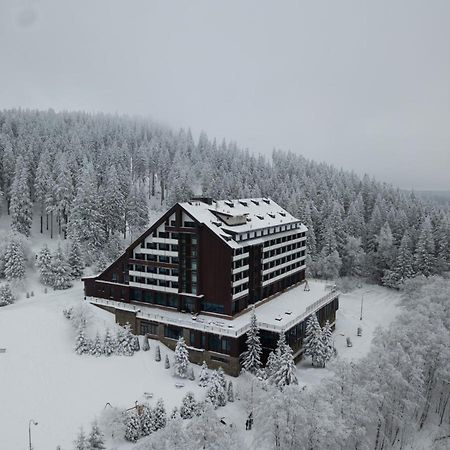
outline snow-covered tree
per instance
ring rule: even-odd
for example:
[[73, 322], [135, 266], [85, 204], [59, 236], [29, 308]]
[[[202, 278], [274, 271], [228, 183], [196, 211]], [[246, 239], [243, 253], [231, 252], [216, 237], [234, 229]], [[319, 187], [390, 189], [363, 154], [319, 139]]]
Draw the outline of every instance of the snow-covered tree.
[[140, 438], [141, 434], [141, 423], [140, 418], [136, 411], [133, 411], [128, 413], [126, 424], [125, 439], [131, 442], [136, 442]]
[[180, 409], [180, 415], [182, 419], [189, 419], [195, 416], [197, 411], [198, 406], [193, 393], [189, 392], [183, 397], [182, 402]]
[[30, 236], [30, 233], [32, 221], [32, 203], [30, 197], [30, 189], [28, 183], [28, 179], [29, 175], [27, 166], [22, 156], [19, 156], [16, 162], [16, 166], [14, 178], [11, 188], [11, 200], [10, 204], [11, 224], [12, 229], [26, 236]]
[[117, 339], [117, 353], [123, 355], [128, 356], [132, 356], [134, 353], [134, 337], [131, 331], [131, 327], [129, 322], [122, 327], [118, 330]]
[[251, 373], [256, 374], [261, 367], [261, 359], [262, 349], [260, 340], [259, 335], [259, 330], [257, 325], [257, 321], [254, 306], [253, 308], [250, 320], [250, 327], [247, 333], [246, 346], [247, 350], [243, 353], [242, 364], [243, 369]]
[[68, 258], [67, 262], [70, 269], [71, 276], [74, 280], [80, 278], [83, 274], [83, 268], [84, 268], [82, 252], [80, 244], [77, 236], [73, 236], [70, 244]]
[[411, 251], [412, 245], [410, 236], [408, 231], [405, 231], [401, 241], [397, 256], [394, 264], [392, 270], [385, 270], [382, 281], [384, 285], [395, 288], [400, 287], [406, 280], [411, 278], [414, 276], [413, 261], [413, 256]]
[[5, 306], [13, 303], [14, 301], [14, 297], [13, 295], [9, 284], [4, 284], [0, 286], [0, 306]]
[[206, 387], [208, 384], [210, 377], [210, 372], [205, 361], [203, 361], [200, 372], [198, 380], [200, 380], [198, 382], [199, 386], [204, 387]]
[[280, 336], [275, 353], [277, 359], [276, 362], [276, 369], [272, 372], [269, 381], [282, 390], [286, 385], [298, 384], [296, 373], [296, 369], [293, 357], [293, 353], [291, 347], [287, 344], [283, 333], [280, 333]]
[[89, 353], [90, 351], [90, 344], [88, 340], [85, 335], [85, 327], [81, 324], [80, 324], [77, 331], [77, 334], [75, 346], [75, 352], [80, 355], [82, 354]]
[[17, 234], [12, 233], [9, 238], [5, 253], [5, 276], [8, 281], [20, 280], [24, 278], [25, 274], [25, 255], [21, 238]]
[[53, 269], [52, 256], [49, 249], [47, 245], [44, 245], [38, 255], [37, 265], [38, 265], [40, 276], [40, 282], [46, 286], [51, 286], [53, 283]]
[[416, 274], [421, 274], [427, 277], [435, 273], [435, 260], [434, 256], [435, 252], [435, 244], [433, 234], [433, 229], [430, 217], [428, 215], [423, 222], [420, 229], [419, 239], [418, 239], [414, 256], [414, 266]]
[[89, 450], [88, 444], [89, 445], [87, 438], [82, 427], [80, 430], [75, 441], [74, 442], [75, 450]]
[[104, 353], [106, 356], [110, 356], [116, 352], [116, 343], [113, 337], [112, 336], [109, 328], [107, 328], [106, 331], [104, 340], [103, 345]]
[[99, 333], [97, 331], [96, 337], [90, 350], [91, 355], [99, 357], [100, 356], [104, 354], [104, 348], [101, 341]]
[[62, 250], [61, 243], [58, 243], [57, 249], [53, 255], [52, 260], [52, 285], [54, 289], [58, 290], [67, 289], [72, 286], [71, 277], [71, 269], [68, 264], [65, 256]]
[[135, 186], [133, 186], [130, 192], [129, 196], [127, 200], [127, 222], [132, 236], [135, 236], [145, 228], [148, 222], [148, 209], [147, 200], [144, 191]]
[[97, 421], [94, 421], [91, 428], [87, 441], [88, 445], [88, 450], [101, 450], [106, 449], [105, 443], [104, 440], [104, 435], [100, 429], [98, 425]]
[[228, 384], [227, 391], [227, 401], [230, 402], [234, 402], [234, 393], [232, 381], [230, 380]]
[[133, 336], [133, 342], [132, 340], [133, 350], [135, 352], [140, 351], [140, 344], [139, 337], [137, 336]]
[[108, 170], [106, 176], [106, 180], [101, 197], [105, 233], [108, 235], [115, 232], [123, 232], [125, 225], [124, 221], [125, 219], [124, 215], [125, 209], [125, 197], [120, 185], [119, 178], [116, 168], [113, 164]]
[[144, 335], [142, 349], [143, 351], [147, 351], [150, 350], [150, 347], [148, 335]]
[[163, 400], [160, 398], [157, 402], [155, 407], [153, 411], [154, 422], [156, 430], [158, 430], [165, 427], [167, 422], [167, 415], [164, 404]]
[[156, 429], [154, 417], [154, 412], [152, 408], [151, 408], [147, 405], [143, 405], [141, 414], [140, 419], [140, 423], [141, 427], [140, 434], [143, 436], [147, 436], [156, 431]]
[[332, 329], [330, 324], [328, 320], [327, 320], [323, 328], [322, 329], [322, 338], [324, 350], [324, 355], [323, 366], [333, 357], [335, 353], [335, 349], [332, 334]]
[[221, 406], [225, 406], [227, 401], [226, 398], [226, 392], [224, 387], [222, 378], [217, 370], [213, 371], [209, 381], [208, 388], [206, 396], [207, 401], [208, 401], [213, 405], [214, 409]]
[[323, 360], [325, 350], [324, 347], [322, 337], [322, 331], [319, 322], [318, 322], [316, 314], [313, 314], [308, 318], [307, 323], [305, 337], [303, 344], [304, 351], [304, 355], [312, 357], [312, 365], [320, 367]]
[[174, 356], [174, 365], [173, 363], [174, 370], [174, 374], [182, 378], [186, 378], [188, 374], [189, 360], [189, 354], [183, 337], [179, 337], [176, 346]]
[[155, 361], [159, 362], [160, 360], [161, 362], [161, 356], [160, 349], [159, 345], [156, 345], [155, 350]]
[[188, 378], [190, 381], [194, 381], [195, 379], [195, 375], [194, 370], [192, 366], [193, 365], [189, 366], [188, 371]]
[[165, 369], [169, 369], [170, 368], [170, 364], [169, 357], [166, 353], [165, 360]]

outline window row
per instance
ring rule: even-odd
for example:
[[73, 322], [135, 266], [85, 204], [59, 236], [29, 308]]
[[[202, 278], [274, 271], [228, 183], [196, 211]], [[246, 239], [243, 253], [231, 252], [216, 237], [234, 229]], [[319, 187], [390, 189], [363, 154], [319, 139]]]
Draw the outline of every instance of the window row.
[[279, 269], [263, 276], [263, 281], [266, 281], [276, 277], [283, 274], [300, 267], [304, 264], [303, 261], [298, 261], [294, 263], [285, 267]]
[[248, 265], [249, 259], [248, 257], [235, 261], [233, 261], [233, 269], [239, 268], [244, 266], [247, 265]]
[[296, 249], [305, 247], [305, 243], [301, 241], [295, 243], [289, 244], [285, 246], [280, 247], [268, 251], [264, 251], [264, 258], [267, 258], [285, 253]]
[[178, 277], [179, 273], [179, 271], [176, 267], [171, 269], [164, 267], [149, 266], [134, 264], [136, 265], [130, 264], [129, 266], [129, 270], [133, 270], [139, 272], [143, 272], [164, 275], [168, 275], [176, 277]]
[[177, 252], [179, 247], [177, 244], [168, 244], [164, 243], [146, 242], [148, 243], [142, 242], [141, 244], [141, 248], [151, 249], [153, 250], [170, 251]]
[[240, 285], [235, 287], [231, 290], [233, 295], [241, 292], [247, 289], [248, 289], [248, 283], [244, 283]]
[[281, 237], [274, 239], [269, 240], [265, 242], [264, 243], [264, 247], [267, 247], [289, 241], [298, 239], [304, 237], [305, 237], [305, 232], [300, 232], [302, 233], [297, 233]]
[[179, 262], [179, 257], [160, 255], [145, 254], [139, 253], [135, 253], [134, 255], [134, 259], [139, 260], [166, 263], [178, 264]]
[[236, 236], [236, 241], [242, 241], [254, 238], [268, 235], [287, 231], [301, 227], [301, 223], [296, 223], [294, 224], [288, 224], [275, 227], [267, 228], [237, 235]]
[[296, 259], [305, 256], [305, 251], [303, 250], [292, 254], [288, 255], [269, 262], [263, 264], [263, 270], [266, 270], [285, 263]]
[[166, 287], [171, 288], [178, 289], [179, 285], [178, 281], [165, 280], [161, 279], [150, 278], [137, 276], [130, 276], [129, 279], [130, 282], [134, 282], [138, 283], [145, 284], [152, 286]]
[[248, 277], [248, 270], [243, 270], [245, 271], [239, 272], [233, 275], [232, 280], [233, 282], [238, 281], [247, 277]]

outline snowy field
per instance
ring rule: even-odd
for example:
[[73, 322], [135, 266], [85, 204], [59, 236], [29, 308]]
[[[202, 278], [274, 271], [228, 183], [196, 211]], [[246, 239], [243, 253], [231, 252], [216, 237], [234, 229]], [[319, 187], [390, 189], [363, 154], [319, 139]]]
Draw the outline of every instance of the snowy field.
[[[0, 415], [1, 431], [0, 448], [11, 450], [28, 448], [28, 421], [32, 418], [38, 421], [39, 425], [33, 428], [34, 449], [52, 450], [59, 444], [65, 449], [71, 449], [73, 441], [81, 424], [88, 430], [93, 419], [99, 416], [107, 403], [120, 407], [133, 407], [136, 401], [143, 401], [144, 391], [155, 394], [150, 403], [155, 403], [159, 397], [163, 398], [168, 412], [175, 406], [179, 406], [182, 398], [188, 390], [193, 391], [197, 398], [203, 398], [204, 390], [196, 385], [196, 381], [184, 381], [185, 388], [175, 388], [176, 379], [171, 376], [170, 370], [164, 369], [164, 355], [171, 352], [161, 344], [162, 362], [154, 362], [154, 351], [155, 341], [150, 341], [152, 349], [148, 352], [139, 351], [133, 357], [119, 356], [106, 357], [78, 356], [73, 352], [74, 332], [70, 323], [62, 314], [62, 309], [78, 304], [82, 298], [82, 284], [78, 283], [67, 291], [50, 291], [45, 295], [40, 287], [35, 290], [35, 296], [29, 299], [21, 298], [14, 304], [0, 309], [0, 348], [6, 348], [6, 353], [0, 353]], [[398, 304], [399, 295], [393, 291], [377, 286], [368, 285], [351, 293], [341, 295], [336, 328], [334, 335], [339, 357], [357, 360], [368, 352], [375, 328], [379, 325], [387, 326], [399, 311]], [[317, 383], [333, 369], [316, 369], [311, 367], [308, 360], [298, 365], [298, 377], [301, 385]], [[238, 430], [243, 430], [243, 412], [238, 410], [239, 401], [217, 411], [218, 415], [230, 417], [236, 424]], [[112, 315], [88, 304], [97, 328], [102, 330], [107, 326], [113, 326], [114, 320]], [[364, 292], [363, 320], [359, 321], [361, 298]], [[350, 349], [346, 347], [346, 336], [351, 336], [353, 345]], [[360, 324], [363, 329], [363, 337], [357, 337], [356, 330]], [[118, 448], [130, 448], [133, 446], [125, 443]], [[197, 375], [200, 368], [195, 366]]]

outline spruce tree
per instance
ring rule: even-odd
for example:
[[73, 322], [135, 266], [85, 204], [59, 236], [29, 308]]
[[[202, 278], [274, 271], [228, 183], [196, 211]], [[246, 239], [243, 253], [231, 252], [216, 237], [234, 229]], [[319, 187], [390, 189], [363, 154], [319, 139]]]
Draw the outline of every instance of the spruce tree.
[[147, 405], [143, 405], [143, 409], [140, 418], [140, 427], [141, 425], [140, 434], [143, 436], [147, 436], [156, 431], [156, 429], [154, 417], [154, 412], [152, 408], [151, 408]]
[[232, 381], [229, 381], [227, 389], [227, 401], [230, 402], [234, 402], [234, 394]]
[[166, 353], [165, 360], [165, 369], [169, 369], [170, 367], [170, 363], [168, 355]]
[[158, 430], [165, 427], [167, 422], [167, 415], [164, 404], [163, 400], [160, 398], [157, 402], [155, 407], [153, 411], [154, 422], [156, 430]]
[[128, 415], [126, 422], [125, 439], [131, 442], [137, 442], [141, 435], [141, 423], [140, 418], [136, 411], [131, 411]]
[[198, 382], [199, 386], [204, 387], [206, 387], [208, 384], [210, 377], [210, 372], [205, 361], [203, 361], [200, 372], [198, 380], [200, 380]]
[[197, 403], [194, 396], [193, 392], [189, 392], [183, 397], [182, 402], [180, 409], [180, 417], [183, 419], [189, 419], [195, 416], [197, 408]]
[[101, 341], [99, 333], [97, 332], [95, 340], [94, 339], [93, 345], [90, 352], [92, 354], [91, 355], [99, 357], [100, 356], [104, 354], [104, 348]]
[[23, 247], [21, 239], [17, 234], [13, 233], [10, 237], [6, 248], [5, 255], [5, 276], [8, 281], [20, 280], [25, 277], [25, 256]]
[[150, 350], [150, 347], [148, 335], [144, 335], [142, 349], [143, 351], [147, 351]]
[[0, 286], [0, 306], [5, 306], [14, 303], [14, 297], [13, 295], [9, 284], [4, 284]]
[[250, 328], [247, 334], [246, 344], [247, 350], [243, 353], [242, 366], [245, 370], [253, 374], [255, 374], [260, 370], [261, 366], [261, 359], [262, 349], [259, 336], [259, 330], [257, 325], [257, 321], [254, 306], [253, 308], [250, 320]]
[[105, 443], [104, 440], [104, 435], [100, 429], [97, 422], [95, 420], [94, 422], [87, 440], [89, 450], [102, 450], [106, 449]]
[[291, 348], [288, 343], [284, 343], [279, 349], [278, 366], [277, 370], [272, 377], [272, 381], [278, 388], [283, 389], [286, 385], [298, 384], [296, 372], [296, 367], [294, 362], [293, 353]]
[[75, 450], [89, 450], [87, 438], [82, 427], [80, 430], [75, 441], [74, 442]]
[[421, 274], [427, 277], [435, 273], [435, 259], [434, 255], [435, 251], [435, 244], [433, 234], [433, 229], [430, 217], [428, 215], [421, 225], [419, 237], [414, 256], [414, 266], [416, 274]]
[[10, 205], [11, 223], [11, 228], [16, 231], [26, 236], [30, 236], [32, 221], [32, 203], [30, 197], [30, 191], [28, 183], [28, 169], [21, 155], [17, 159], [14, 180], [11, 187], [11, 201]]
[[213, 405], [214, 409], [216, 409], [221, 406], [225, 406], [226, 402], [226, 394], [221, 377], [218, 371], [213, 371], [210, 379], [206, 396], [207, 401], [208, 401]]
[[49, 249], [47, 245], [45, 244], [39, 253], [38, 258], [37, 264], [39, 269], [41, 283], [46, 286], [50, 286], [53, 285], [53, 269], [52, 256]]
[[159, 345], [156, 345], [155, 350], [155, 361], [159, 362], [160, 360], [161, 362], [161, 356], [160, 349]]
[[178, 341], [176, 345], [174, 356], [174, 374], [182, 378], [186, 378], [188, 374], [189, 360], [189, 354], [183, 337], [179, 337]]
[[382, 282], [384, 285], [395, 288], [399, 288], [406, 280], [414, 276], [413, 261], [413, 256], [411, 250], [412, 245], [410, 236], [408, 231], [405, 231], [404, 235], [402, 238], [395, 262], [393, 266], [392, 270], [386, 270], [383, 277]]
[[320, 366], [322, 361], [322, 357], [324, 350], [323, 346], [323, 342], [321, 338], [322, 331], [317, 318], [316, 314], [312, 314], [308, 319], [307, 322], [305, 338], [303, 343], [304, 353], [305, 356], [309, 356], [312, 358], [312, 362], [313, 366]]
[[80, 355], [82, 354], [89, 353], [90, 351], [90, 346], [89, 342], [86, 338], [85, 333], [85, 328], [81, 323], [77, 331], [77, 336], [75, 345], [75, 349], [76, 353]]
[[101, 199], [103, 215], [105, 231], [107, 235], [113, 234], [115, 232], [122, 232], [125, 226], [124, 219], [125, 203], [125, 199], [119, 183], [119, 179], [116, 168], [113, 164], [108, 170], [106, 177], [106, 182], [102, 194]]
[[79, 279], [83, 274], [83, 269], [84, 267], [81, 247], [77, 235], [73, 236], [70, 244], [69, 251], [68, 260], [67, 260], [70, 270], [71, 277], [74, 279]]
[[52, 285], [55, 290], [60, 290], [67, 289], [72, 286], [71, 277], [71, 270], [64, 255], [62, 249], [60, 241], [56, 250], [52, 258]]
[[321, 337], [322, 337], [324, 352], [324, 358], [323, 365], [325, 366], [326, 363], [334, 356], [335, 350], [332, 335], [332, 329], [330, 324], [328, 320], [327, 320], [323, 328], [322, 329]]
[[115, 353], [116, 349], [116, 343], [112, 336], [109, 328], [107, 328], [105, 335], [103, 346], [105, 356], [110, 356]]
[[195, 381], [195, 375], [194, 370], [192, 366], [193, 365], [189, 366], [188, 371], [188, 379], [191, 381]]

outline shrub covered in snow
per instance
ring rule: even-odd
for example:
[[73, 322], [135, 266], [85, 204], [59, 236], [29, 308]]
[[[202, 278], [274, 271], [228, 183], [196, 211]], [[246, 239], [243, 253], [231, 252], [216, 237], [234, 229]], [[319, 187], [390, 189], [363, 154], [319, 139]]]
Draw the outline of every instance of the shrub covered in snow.
[[4, 284], [0, 286], [0, 306], [5, 306], [13, 303], [14, 301], [14, 297], [12, 293], [11, 288], [9, 284]]

